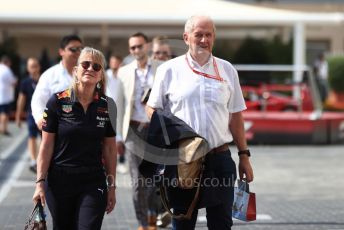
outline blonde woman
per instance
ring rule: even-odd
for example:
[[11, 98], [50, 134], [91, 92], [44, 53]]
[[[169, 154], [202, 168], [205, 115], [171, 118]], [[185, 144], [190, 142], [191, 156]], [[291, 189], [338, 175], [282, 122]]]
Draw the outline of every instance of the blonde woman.
[[116, 201], [115, 194], [116, 151], [115, 134], [115, 126], [116, 116], [111, 113], [115, 111], [115, 105], [109, 98], [104, 95], [105, 83], [105, 59], [101, 52], [92, 48], [86, 47], [81, 52], [77, 65], [73, 70], [73, 82], [70, 88], [54, 95], [49, 99], [43, 116], [42, 141], [37, 162], [37, 175], [36, 188], [33, 198], [34, 202], [40, 199], [43, 204], [47, 203], [53, 219], [53, 228], [66, 230], [71, 229], [101, 229], [102, 220], [105, 212], [109, 213], [113, 210]]

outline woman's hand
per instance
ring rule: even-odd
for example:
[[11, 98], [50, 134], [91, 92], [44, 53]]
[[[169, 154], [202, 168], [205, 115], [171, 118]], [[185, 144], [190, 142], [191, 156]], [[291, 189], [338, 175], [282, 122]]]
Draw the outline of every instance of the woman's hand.
[[111, 213], [114, 208], [116, 203], [115, 188], [116, 187], [110, 187], [108, 188], [107, 199], [107, 203], [106, 212], [107, 214]]
[[36, 188], [33, 196], [33, 201], [35, 204], [39, 201], [37, 200], [41, 200], [42, 205], [45, 206], [46, 199], [45, 199], [44, 182], [42, 182], [44, 181], [40, 182], [36, 184]]

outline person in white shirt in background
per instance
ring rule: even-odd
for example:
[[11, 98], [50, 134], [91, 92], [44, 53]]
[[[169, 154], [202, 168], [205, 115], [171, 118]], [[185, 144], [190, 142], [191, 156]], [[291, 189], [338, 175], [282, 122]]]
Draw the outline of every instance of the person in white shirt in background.
[[[118, 100], [119, 95], [120, 96], [124, 94], [118, 92], [118, 90], [122, 90], [122, 88], [118, 86], [119, 78], [118, 80], [117, 74], [118, 70], [121, 66], [123, 61], [122, 57], [118, 55], [112, 54], [109, 59], [109, 69], [106, 70], [106, 80], [107, 84], [106, 91], [106, 95], [112, 98], [115, 102], [117, 106], [117, 108], [122, 101], [123, 100]], [[129, 170], [128, 169], [125, 164], [125, 159], [124, 148], [118, 155], [118, 164], [116, 168], [117, 172], [121, 173], [125, 173]]]
[[[106, 70], [107, 78], [109, 80], [113, 79], [117, 79], [117, 74], [118, 70], [122, 64], [123, 60], [123, 58], [121, 56], [112, 54], [114, 55], [112, 55], [110, 56], [109, 61], [109, 69]], [[113, 92], [112, 94], [114, 94]]]
[[11, 103], [14, 101], [14, 89], [17, 82], [17, 80], [10, 68], [11, 64], [11, 61], [9, 57], [5, 55], [1, 57], [0, 66], [0, 134], [7, 135], [5, 136], [10, 136], [10, 133], [8, 131], [8, 123]]
[[323, 53], [319, 54], [317, 59], [314, 64], [314, 66], [315, 76], [319, 86], [319, 89], [322, 102], [323, 101], [325, 101], [328, 95], [329, 88], [328, 79], [328, 64]]
[[[171, 48], [168, 41], [168, 37], [166, 36], [158, 35], [152, 39], [152, 51], [151, 58], [155, 60], [164, 61], [170, 60], [172, 56], [172, 53]], [[171, 223], [172, 219], [170, 215], [165, 209], [162, 204], [160, 200], [160, 195], [156, 197], [158, 205], [159, 203], [161, 207], [158, 207], [157, 224], [158, 227], [166, 227]]]
[[31, 161], [30, 162], [29, 170], [36, 173], [36, 162], [38, 151], [37, 139], [39, 132], [38, 128], [32, 116], [31, 109], [30, 105], [33, 93], [36, 87], [38, 81], [41, 74], [41, 67], [39, 62], [37, 58], [31, 57], [27, 59], [27, 68], [28, 76], [22, 80], [20, 84], [19, 95], [17, 101], [16, 116], [15, 120], [18, 127], [21, 128], [22, 118], [22, 114], [26, 108], [26, 121], [29, 135], [28, 142], [28, 148], [30, 156]]
[[148, 55], [148, 40], [147, 36], [139, 32], [130, 36], [128, 40], [129, 50], [130, 54], [135, 58], [132, 62], [120, 68], [118, 72], [119, 85], [122, 89], [118, 91], [119, 96], [117, 101], [121, 102], [117, 106], [117, 149], [119, 154], [124, 150], [129, 163], [129, 171], [131, 176], [133, 189], [133, 201], [136, 215], [139, 225], [138, 230], [156, 230], [156, 199], [154, 199], [156, 186], [142, 183], [144, 178], [139, 171], [139, 166], [143, 157], [145, 144], [145, 140], [148, 130], [149, 124], [149, 120], [145, 112], [145, 100], [146, 96], [153, 84], [156, 68], [162, 63], [156, 60], [151, 60]]
[[53, 94], [64, 90], [68, 88], [72, 81], [72, 73], [73, 67], [77, 65], [77, 61], [79, 57], [81, 51], [83, 47], [81, 38], [76, 35], [67, 35], [60, 40], [59, 55], [63, 58], [60, 62], [47, 70], [42, 74], [34, 92], [31, 103], [32, 114], [37, 125], [40, 130], [42, 129], [43, 113], [46, 106], [47, 101]]
[[152, 43], [152, 59], [163, 61], [167, 61], [167, 60], [171, 59], [172, 55], [171, 49], [169, 44], [167, 36], [157, 36], [153, 38]]

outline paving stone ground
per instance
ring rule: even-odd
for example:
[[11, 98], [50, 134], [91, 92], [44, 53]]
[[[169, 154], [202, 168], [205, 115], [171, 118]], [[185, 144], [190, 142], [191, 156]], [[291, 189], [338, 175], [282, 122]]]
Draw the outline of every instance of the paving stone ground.
[[[344, 145], [333, 145], [329, 146], [316, 145], [314, 146], [251, 146], [252, 156], [251, 160], [255, 171], [255, 180], [250, 187], [257, 195], [257, 204], [258, 220], [250, 223], [234, 221], [234, 230], [317, 230], [344, 229], [344, 169], [343, 165], [344, 159]], [[12, 154], [10, 159], [0, 159], [0, 172], [5, 171], [7, 172], [0, 174], [0, 198], [4, 190], [9, 190], [1, 201], [0, 199], [0, 230], [12, 230], [23, 229], [25, 221], [32, 207], [31, 197], [33, 193], [35, 176], [28, 169], [28, 153], [23, 143], [16, 148], [16, 152]], [[115, 210], [109, 215], [105, 215], [102, 230], [133, 230], [137, 228], [131, 197], [130, 178], [128, 174], [118, 174], [117, 204]], [[7, 149], [12, 146], [24, 131], [11, 124], [10, 129], [13, 134], [11, 138], [0, 136], [0, 156]], [[201, 209], [199, 216], [196, 229], [207, 229], [205, 219], [205, 212]], [[16, 179], [12, 172], [16, 169], [19, 173]], [[48, 212], [48, 225], [51, 230], [51, 220]], [[235, 161], [238, 158], [234, 156]]]

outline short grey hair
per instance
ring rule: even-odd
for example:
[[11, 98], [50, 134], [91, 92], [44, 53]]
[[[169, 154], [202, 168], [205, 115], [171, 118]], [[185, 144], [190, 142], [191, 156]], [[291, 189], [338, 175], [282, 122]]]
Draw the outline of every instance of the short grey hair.
[[187, 20], [185, 24], [184, 31], [185, 33], [189, 33], [193, 32], [194, 28], [195, 22], [198, 18], [204, 18], [212, 22], [213, 26], [213, 31], [216, 32], [216, 28], [214, 23], [210, 16], [206, 15], [194, 15], [192, 16]]

